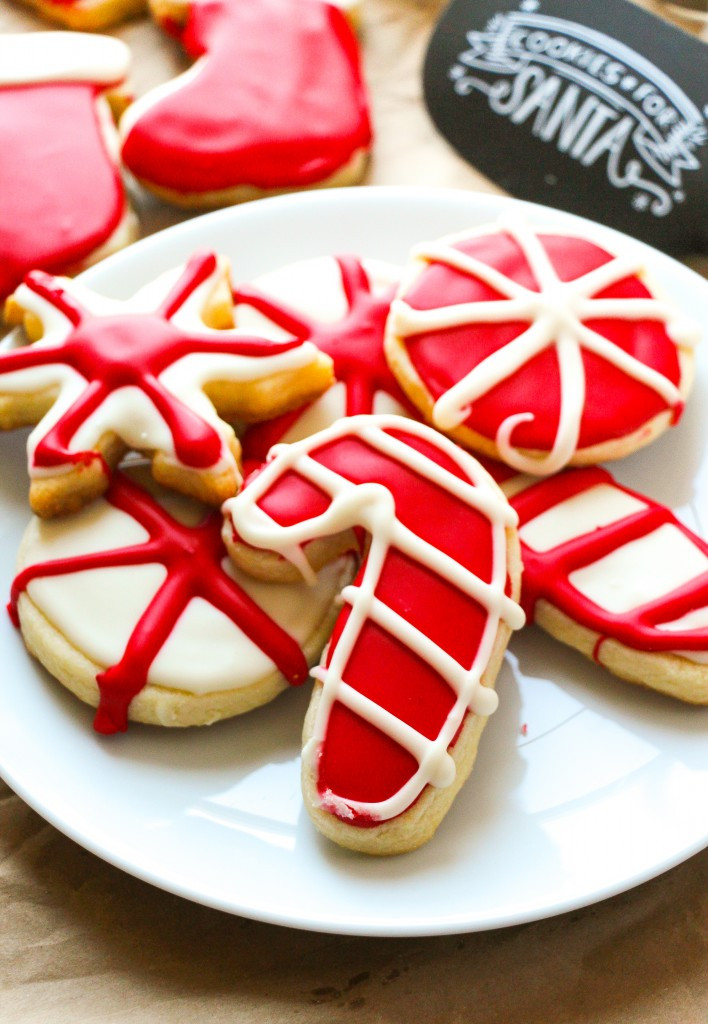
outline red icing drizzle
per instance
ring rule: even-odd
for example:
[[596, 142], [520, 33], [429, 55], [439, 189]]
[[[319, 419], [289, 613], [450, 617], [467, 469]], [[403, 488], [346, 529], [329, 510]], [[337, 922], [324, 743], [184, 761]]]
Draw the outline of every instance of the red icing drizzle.
[[214, 427], [185, 405], [160, 382], [159, 374], [182, 357], [197, 353], [209, 353], [256, 357], [273, 355], [300, 345], [300, 340], [280, 342], [242, 336], [237, 338], [215, 331], [210, 334], [187, 333], [170, 321], [192, 294], [216, 269], [216, 256], [208, 253], [193, 257], [177, 283], [155, 312], [97, 316], [82, 308], [60, 282], [41, 272], [31, 272], [26, 279], [27, 286], [67, 316], [73, 328], [59, 347], [35, 345], [0, 354], [0, 390], [4, 373], [60, 363], [71, 367], [85, 378], [87, 386], [72, 405], [37, 444], [34, 460], [37, 467], [51, 467], [88, 462], [100, 458], [96, 452], [72, 451], [69, 446], [77, 430], [116, 388], [131, 386], [138, 388], [150, 399], [169, 427], [177, 456], [184, 465], [204, 470], [216, 464], [222, 455], [223, 443]]
[[369, 147], [371, 134], [356, 40], [341, 10], [319, 0], [258, 0], [257, 4], [236, 0], [209, 0], [191, 3], [186, 28], [178, 34], [189, 56], [204, 59], [196, 76], [146, 110], [127, 133], [122, 159], [137, 177], [182, 193], [218, 191], [248, 184], [264, 189], [310, 185], [327, 179], [361, 150]]
[[[396, 400], [414, 416], [418, 417], [390, 371], [383, 353], [384, 329], [394, 291], [393, 287], [380, 295], [375, 294], [361, 261], [353, 256], [336, 257], [348, 306], [345, 318], [333, 324], [322, 324], [299, 313], [289, 310], [281, 303], [268, 298], [252, 288], [242, 288], [234, 291], [234, 301], [252, 306], [270, 318], [292, 316], [293, 329], [306, 330], [310, 341], [333, 359], [335, 379], [346, 386], [346, 416], [374, 413], [374, 402], [377, 392], [384, 392]], [[283, 415], [273, 420], [249, 427], [242, 440], [244, 464], [248, 469], [265, 461], [269, 449], [282, 438], [310, 406]]]
[[[310, 457], [354, 483], [381, 483], [394, 496], [397, 519], [414, 532], [482, 579], [489, 582], [492, 572], [491, 525], [479, 512], [394, 459], [374, 449], [353, 434], [311, 450]], [[457, 697], [445, 679], [430, 665], [371, 620], [367, 619], [344, 671], [345, 682], [428, 737], [436, 738]], [[478, 650], [488, 611], [432, 570], [391, 547], [375, 595], [463, 665], [470, 667]], [[393, 795], [409, 780], [418, 767], [416, 759], [392, 738], [337, 701], [333, 706], [318, 764], [318, 791], [324, 796], [331, 792], [344, 799], [376, 803]], [[324, 511], [330, 500], [293, 470], [281, 475], [258, 503], [280, 525], [304, 521]], [[437, 446], [432, 432], [430, 441], [393, 429], [390, 433], [461, 479], [468, 480], [458, 464]], [[351, 609], [346, 605], [337, 620], [328, 650], [327, 665], [334, 652]], [[361, 826], [376, 825], [367, 815], [356, 814], [345, 821]]]
[[3, 132], [3, 157], [0, 163], [0, 298], [11, 293], [31, 268], [40, 266], [54, 273], [67, 272], [83, 262], [114, 233], [126, 209], [120, 174], [106, 146], [96, 110], [96, 97], [105, 87], [86, 82], [52, 82], [37, 84], [0, 86], [0, 122]]
[[613, 638], [632, 648], [645, 651], [708, 650], [708, 628], [677, 631], [659, 630], [656, 625], [673, 621], [708, 604], [708, 573], [704, 573], [671, 593], [623, 614], [608, 613], [584, 596], [571, 585], [568, 578], [571, 573], [604, 557], [623, 545], [640, 538], [667, 524], [674, 526], [684, 534], [698, 550], [708, 557], [708, 544], [689, 530], [665, 507], [616, 483], [609, 473], [599, 467], [569, 471], [539, 482], [509, 500], [520, 516], [520, 527], [559, 503], [600, 484], [609, 484], [645, 503], [647, 507], [618, 521], [566, 542], [547, 552], [536, 552], [522, 542], [522, 556], [524, 567], [522, 603], [530, 621], [537, 602], [542, 598], [560, 609], [577, 622], [600, 635], [593, 655], [597, 659], [603, 640]]
[[222, 516], [214, 511], [196, 527], [188, 527], [177, 522], [152, 498], [122, 473], [117, 473], [106, 498], [110, 504], [131, 516], [149, 533], [149, 539], [143, 543], [113, 550], [75, 556], [29, 566], [21, 571], [13, 582], [9, 610], [14, 622], [18, 624], [17, 601], [32, 580], [111, 566], [162, 564], [167, 570], [166, 578], [133, 630], [121, 660], [96, 676], [101, 698], [94, 721], [95, 730], [106, 735], [127, 730], [129, 703], [146, 685], [150, 668], [190, 601], [198, 596], [229, 617], [274, 663], [291, 685], [298, 685], [307, 678], [308, 667], [300, 647], [222, 568], [225, 551], [221, 540]]
[[[494, 439], [502, 422], [513, 413], [532, 412], [534, 420], [517, 425], [513, 436], [515, 445], [545, 451], [552, 449], [560, 412], [560, 379], [556, 354], [552, 348], [539, 353], [514, 374], [475, 401], [465, 425], [489, 439]], [[593, 353], [582, 350], [586, 379], [586, 395], [578, 446], [583, 448], [632, 433], [668, 407], [659, 395]], [[435, 401], [489, 355], [512, 341], [529, 327], [527, 321], [468, 325], [408, 337], [405, 344], [416, 369]], [[677, 385], [681, 379], [676, 347], [660, 321], [617, 319], [585, 320], [585, 324]], [[407, 292], [406, 300], [414, 309], [432, 309], [461, 303], [505, 299], [478, 278], [433, 261]], [[478, 236], [456, 244], [455, 248], [504, 273], [513, 281], [539, 291], [519, 244], [508, 234], [501, 232]], [[609, 262], [614, 257], [585, 239], [548, 235], [538, 236], [562, 282], [572, 281]], [[631, 276], [597, 293], [593, 298], [646, 298], [652, 295], [638, 277]], [[678, 419], [682, 407], [674, 408], [674, 420]]]

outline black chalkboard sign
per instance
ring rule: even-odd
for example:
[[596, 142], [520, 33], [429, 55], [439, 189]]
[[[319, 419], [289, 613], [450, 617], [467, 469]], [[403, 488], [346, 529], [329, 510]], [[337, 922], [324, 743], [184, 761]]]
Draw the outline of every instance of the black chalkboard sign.
[[427, 53], [424, 74], [425, 99], [436, 126], [463, 157], [511, 194], [591, 217], [678, 255], [708, 251], [708, 46], [625, 0], [458, 0], [453, 0], [438, 23]]

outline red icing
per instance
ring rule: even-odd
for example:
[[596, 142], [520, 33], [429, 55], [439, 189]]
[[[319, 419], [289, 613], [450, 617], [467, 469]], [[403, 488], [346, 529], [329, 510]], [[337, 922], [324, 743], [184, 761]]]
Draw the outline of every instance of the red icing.
[[129, 703], [146, 685], [151, 665], [169, 637], [182, 613], [193, 598], [201, 598], [226, 615], [269, 657], [292, 685], [301, 684], [307, 677], [307, 664], [299, 646], [222, 568], [225, 552], [221, 539], [222, 517], [214, 511], [197, 527], [188, 527], [177, 522], [152, 498], [122, 473], [117, 473], [106, 498], [113, 506], [131, 516], [149, 533], [149, 539], [143, 543], [113, 550], [75, 556], [34, 565], [22, 570], [13, 582], [9, 610], [14, 622], [18, 623], [17, 602], [32, 580], [110, 566], [161, 564], [167, 569], [166, 579], [134, 628], [120, 662], [97, 675], [100, 700], [94, 723], [97, 732], [108, 734], [127, 730]]
[[220, 191], [246, 184], [269, 190], [310, 185], [328, 179], [360, 150], [368, 148], [371, 136], [356, 40], [341, 10], [318, 0], [260, 0], [255, 4], [238, 0], [207, 0], [191, 3], [181, 42], [192, 59], [204, 57], [197, 75], [143, 113], [128, 132], [123, 149], [124, 162], [137, 177], [183, 194]]
[[0, 86], [0, 121], [3, 133], [3, 157], [0, 163], [0, 298], [11, 293], [31, 268], [39, 266], [54, 273], [66, 272], [82, 263], [114, 233], [126, 210], [120, 174], [106, 146], [96, 111], [96, 98], [102, 87], [86, 82], [52, 82], [39, 84]]
[[[310, 457], [356, 484], [375, 482], [384, 486], [394, 496], [397, 518], [412, 531], [485, 581], [492, 580], [491, 525], [484, 515], [353, 434], [311, 450]], [[368, 618], [343, 673], [348, 684], [432, 739], [436, 737], [457, 697], [447, 681], [421, 658]], [[392, 548], [388, 553], [375, 595], [434, 641], [461, 664], [469, 667], [476, 656], [488, 611], [436, 573]], [[318, 764], [318, 791], [324, 796], [331, 792], [343, 799], [378, 802], [395, 794], [417, 769], [417, 761], [393, 739], [359, 717], [338, 701], [334, 704]], [[321, 513], [329, 502], [293, 469], [279, 477], [257, 504], [281, 525], [305, 521]], [[387, 431], [461, 479], [468, 480], [461, 468], [439, 446], [432, 430], [428, 441], [400, 430]], [[339, 617], [328, 648], [328, 665], [351, 610], [346, 605]], [[362, 826], [375, 824], [367, 815], [356, 814], [345, 821]]]
[[636, 540], [668, 523], [681, 531], [708, 558], [708, 544], [689, 530], [665, 507], [616, 483], [609, 473], [599, 467], [569, 471], [539, 482], [509, 500], [520, 516], [520, 527], [562, 501], [600, 484], [609, 484], [642, 501], [647, 507], [623, 519], [565, 543], [547, 552], [536, 552], [522, 542], [522, 556], [524, 567], [522, 603], [530, 620], [538, 600], [544, 599], [562, 610], [572, 619], [600, 635], [593, 654], [596, 659], [604, 639], [613, 638], [632, 648], [645, 651], [708, 650], [708, 628], [685, 631], [657, 630], [657, 625], [679, 619], [689, 612], [708, 605], [708, 573], [703, 574], [669, 594], [624, 614], [608, 613], [577, 591], [567, 580], [571, 573], [602, 558], [626, 543]]
[[[551, 348], [538, 354], [513, 375], [476, 400], [465, 425], [492, 441], [505, 418], [519, 412], [532, 412], [534, 420], [517, 425], [513, 435], [513, 445], [549, 452], [557, 430], [560, 408], [560, 381], [556, 352]], [[632, 433], [668, 407], [658, 394], [585, 349], [582, 354], [586, 377], [586, 401], [582, 417], [578, 448], [583, 448]], [[469, 325], [420, 334], [406, 339], [406, 346], [416, 370], [436, 400], [491, 353], [505, 346], [529, 327], [527, 321]], [[677, 385], [680, 375], [676, 346], [660, 321], [624, 319], [586, 320], [585, 324]], [[429, 309], [469, 302], [505, 299], [480, 279], [439, 263], [430, 264], [407, 292], [406, 301], [415, 309]], [[470, 238], [454, 247], [497, 269], [521, 285], [539, 291], [519, 244], [508, 234], [501, 232]], [[614, 258], [591, 242], [582, 239], [548, 235], [538, 236], [562, 282], [573, 281]], [[596, 294], [593, 298], [646, 298], [652, 295], [638, 277], [631, 276]], [[676, 419], [682, 409], [674, 408]]]
[[[310, 340], [333, 360], [335, 379], [346, 386], [346, 416], [374, 413], [374, 398], [379, 391], [387, 394], [418, 418], [390, 370], [383, 354], [384, 329], [394, 289], [378, 295], [374, 291], [361, 261], [353, 256], [336, 257], [348, 306], [345, 318], [332, 324], [323, 324], [286, 308], [282, 303], [269, 299], [252, 288], [242, 288], [234, 291], [234, 302], [252, 306], [270, 318], [291, 316], [293, 333], [306, 331]], [[278, 443], [310, 406], [250, 427], [242, 438], [244, 465], [247, 469], [262, 463], [272, 445]]]
[[170, 321], [192, 294], [217, 268], [214, 254], [203, 254], [192, 258], [178, 282], [156, 310], [150, 313], [128, 313], [97, 316], [82, 308], [60, 282], [40, 272], [29, 273], [25, 282], [33, 291], [56, 307], [71, 321], [72, 329], [60, 347], [35, 345], [0, 354], [0, 390], [3, 374], [32, 367], [61, 363], [71, 367], [85, 378], [87, 386], [72, 405], [38, 443], [35, 453], [35, 466], [46, 467], [84, 463], [101, 457], [94, 452], [71, 451], [69, 445], [76, 432], [113, 390], [132, 385], [145, 393], [164, 418], [171, 432], [177, 456], [184, 465], [204, 470], [217, 463], [222, 454], [223, 442], [213, 426], [186, 406], [160, 382], [158, 375], [182, 357], [197, 353], [210, 353], [257, 357], [273, 355], [299, 345], [300, 340], [277, 342], [243, 336], [238, 338], [216, 331], [208, 334], [187, 333]]

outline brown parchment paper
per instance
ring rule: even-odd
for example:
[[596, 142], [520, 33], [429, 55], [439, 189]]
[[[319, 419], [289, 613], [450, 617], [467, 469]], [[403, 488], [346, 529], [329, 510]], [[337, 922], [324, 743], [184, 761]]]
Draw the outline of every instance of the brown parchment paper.
[[[0, 1023], [5, 1024], [182, 1024], [190, 1022], [261, 1024], [268, 1022], [389, 1022], [403, 1024], [706, 1024], [708, 1017], [708, 852], [629, 892], [592, 907], [543, 922], [482, 934], [422, 939], [361, 939], [306, 933], [253, 922], [203, 908], [149, 886], [100, 861], [52, 828], [0, 782]], [[419, 69], [429, 33], [444, 4], [438, 0], [363, 0], [362, 23], [366, 71], [372, 95], [377, 141], [368, 181], [377, 184], [423, 184], [494, 190], [494, 186], [456, 156], [436, 133], [421, 102]], [[115, 31], [133, 48], [135, 90], [138, 95], [184, 66], [176, 47], [144, 18]], [[182, 214], [142, 196], [137, 202], [145, 234], [185, 219]], [[0, 0], [0, 31], [22, 31], [48, 27], [7, 0]], [[661, 4], [647, 2], [643, 5], [659, 11]]]

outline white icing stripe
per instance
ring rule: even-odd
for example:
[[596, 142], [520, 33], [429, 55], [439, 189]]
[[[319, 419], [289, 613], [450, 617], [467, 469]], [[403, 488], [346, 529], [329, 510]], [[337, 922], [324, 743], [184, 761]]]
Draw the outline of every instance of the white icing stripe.
[[[523, 612], [506, 596], [506, 524], [514, 519], [490, 477], [465, 452], [419, 423], [387, 417], [354, 417], [340, 421], [318, 435], [290, 445], [277, 446], [268, 465], [239, 496], [225, 503], [224, 510], [240, 537], [250, 545], [276, 551], [300, 566], [306, 561], [301, 544], [358, 525], [369, 530], [371, 542], [362, 579], [357, 587], [347, 587], [343, 595], [351, 608], [327, 669], [316, 671], [324, 687], [313, 732], [312, 752], [321, 747], [334, 703], [340, 700], [416, 756], [420, 767], [399, 792], [379, 804], [344, 800], [327, 793], [322, 805], [342, 811], [343, 805], [382, 821], [404, 811], [427, 784], [449, 784], [455, 776], [448, 749], [467, 710], [488, 715], [496, 705], [496, 694], [481, 685], [481, 676], [488, 663], [501, 618], [516, 628], [523, 622]], [[465, 502], [478, 488], [482, 493], [469, 502], [489, 519], [492, 539], [492, 579], [488, 584], [475, 578], [464, 567], [403, 526], [396, 517], [394, 495], [380, 483], [355, 484], [312, 459], [310, 453], [344, 436], [355, 436], [407, 469], [411, 469]], [[413, 729], [351, 688], [345, 681], [345, 671], [364, 625], [368, 619], [379, 623], [425, 662], [443, 672], [458, 696], [436, 740], [420, 737]], [[474, 663], [466, 671], [426, 635], [408, 624], [376, 597], [376, 591], [390, 548], [401, 549], [419, 563], [474, 597], [488, 612]], [[256, 504], [287, 470], [298, 473], [333, 498], [326, 512], [302, 522], [281, 527]], [[452, 458], [476, 484], [472, 487], [409, 446], [384, 431], [395, 430], [425, 438]]]
[[543, 458], [528, 458], [512, 445], [512, 435], [518, 424], [534, 419], [530, 412], [519, 412], [507, 417], [498, 430], [496, 441], [502, 459], [515, 468], [534, 475], [554, 473], [568, 463], [577, 449], [585, 401], [585, 373], [581, 349], [588, 349], [638, 382], [657, 393], [671, 409], [681, 403], [681, 390], [670, 380], [591, 329], [581, 321], [609, 317], [632, 320], [649, 319], [664, 323], [674, 344], [695, 344], [699, 328], [667, 303], [654, 299], [595, 299], [593, 295], [639, 271], [639, 262], [620, 257], [570, 282], [561, 281], [535, 231], [516, 218], [505, 218], [498, 228], [510, 234], [524, 254], [541, 291], [526, 288], [488, 265], [455, 249], [452, 240], [415, 248], [414, 255], [420, 260], [441, 263], [484, 282], [508, 297], [506, 301], [480, 301], [417, 311], [399, 297], [391, 306], [391, 324], [394, 335], [404, 338], [431, 331], [488, 323], [532, 322], [532, 326], [508, 344], [486, 357], [470, 372], [434, 402], [432, 422], [442, 430], [453, 430], [469, 417], [472, 403], [522, 368], [530, 360], [549, 347], [556, 350], [560, 371], [561, 411], [556, 435], [550, 453]]
[[607, 482], [594, 486], [558, 503], [527, 522], [519, 529], [519, 536], [523, 543], [538, 553], [544, 553], [570, 541], [617, 522], [646, 508], [646, 503]]
[[37, 32], [37, 33], [0, 34], [0, 86], [34, 84], [61, 81], [76, 81], [105, 85], [118, 84], [126, 77], [130, 64], [130, 52], [125, 44], [113, 37], [74, 32]]

